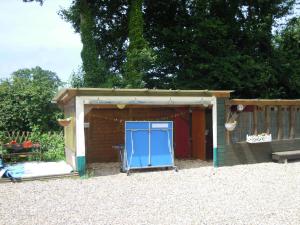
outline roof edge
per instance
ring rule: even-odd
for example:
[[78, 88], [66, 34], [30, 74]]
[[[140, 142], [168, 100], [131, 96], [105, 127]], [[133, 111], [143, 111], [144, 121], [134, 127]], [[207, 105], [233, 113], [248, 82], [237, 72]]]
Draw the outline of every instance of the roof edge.
[[197, 96], [201, 97], [210, 96], [229, 98], [231, 93], [235, 91], [231, 90], [177, 90], [155, 89], [118, 89], [110, 88], [112, 89], [106, 88], [66, 88], [61, 90], [57, 93], [53, 99], [54, 103], [62, 104], [63, 105], [71, 99], [76, 96]]

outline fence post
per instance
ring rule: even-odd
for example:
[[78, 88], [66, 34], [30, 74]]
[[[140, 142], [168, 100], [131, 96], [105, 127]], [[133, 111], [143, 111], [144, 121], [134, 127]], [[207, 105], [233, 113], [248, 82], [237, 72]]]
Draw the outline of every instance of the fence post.
[[290, 125], [289, 138], [292, 139], [296, 138], [295, 137], [295, 130], [296, 114], [295, 108], [294, 106], [290, 106], [290, 121], [289, 119]]

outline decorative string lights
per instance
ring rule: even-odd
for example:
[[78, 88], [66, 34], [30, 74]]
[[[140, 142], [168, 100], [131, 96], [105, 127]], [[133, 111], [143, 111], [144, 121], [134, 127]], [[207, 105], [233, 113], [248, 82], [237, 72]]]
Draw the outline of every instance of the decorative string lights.
[[183, 112], [172, 114], [166, 116], [160, 117], [154, 117], [144, 116], [139, 118], [135, 117], [131, 118], [121, 118], [108, 116], [104, 116], [97, 114], [92, 115], [93, 118], [95, 118], [108, 121], [117, 122], [121, 124], [125, 122], [127, 120], [142, 120], [146, 118], [148, 120], [166, 120], [175, 119], [175, 118], [184, 116], [189, 114], [190, 112], [188, 111], [184, 111], [186, 112]]

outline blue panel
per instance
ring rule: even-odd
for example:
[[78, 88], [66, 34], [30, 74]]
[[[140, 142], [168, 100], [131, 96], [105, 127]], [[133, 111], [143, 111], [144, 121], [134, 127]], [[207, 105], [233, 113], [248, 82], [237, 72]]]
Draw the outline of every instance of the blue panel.
[[[130, 167], [135, 167], [140, 168], [149, 166], [148, 165], [148, 143], [149, 145], [148, 136], [148, 131], [144, 131], [139, 130], [135, 131], [127, 131], [126, 140], [127, 163]], [[132, 136], [132, 141], [131, 138], [131, 134]]]
[[[167, 166], [173, 166], [173, 122], [168, 121], [156, 122], [148, 122], [126, 121], [125, 126], [125, 153], [124, 157], [125, 161], [125, 169], [136, 168], [145, 168]], [[150, 140], [150, 146], [148, 145]]]

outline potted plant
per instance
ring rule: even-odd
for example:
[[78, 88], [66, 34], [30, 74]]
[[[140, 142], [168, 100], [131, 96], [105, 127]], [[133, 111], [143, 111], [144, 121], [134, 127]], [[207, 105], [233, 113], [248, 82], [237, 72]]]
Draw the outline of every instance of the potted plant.
[[72, 118], [70, 116], [69, 118], [59, 119], [57, 119], [58, 122], [60, 126], [66, 127], [67, 126], [71, 123]]

